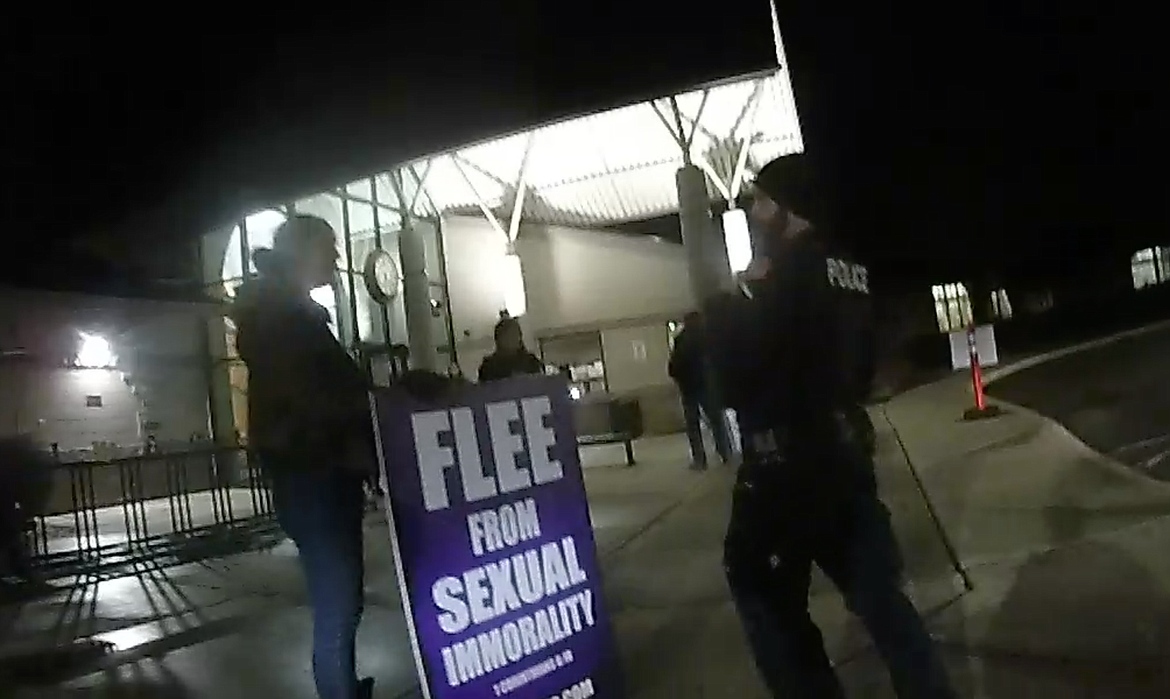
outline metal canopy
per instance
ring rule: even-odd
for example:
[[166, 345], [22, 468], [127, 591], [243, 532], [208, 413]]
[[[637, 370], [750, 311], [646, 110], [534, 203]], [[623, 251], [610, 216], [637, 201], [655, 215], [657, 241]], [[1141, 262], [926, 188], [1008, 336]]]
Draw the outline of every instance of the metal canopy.
[[678, 207], [674, 173], [689, 160], [707, 172], [712, 198], [732, 199], [758, 166], [776, 157], [802, 151], [803, 145], [788, 74], [783, 69], [553, 124], [419, 159], [393, 171], [373, 175], [374, 195], [369, 177], [345, 187], [347, 197], [376, 202], [386, 208], [423, 217], [451, 213], [483, 214], [510, 239], [515, 239], [519, 220], [583, 227], [601, 227], [673, 213]]

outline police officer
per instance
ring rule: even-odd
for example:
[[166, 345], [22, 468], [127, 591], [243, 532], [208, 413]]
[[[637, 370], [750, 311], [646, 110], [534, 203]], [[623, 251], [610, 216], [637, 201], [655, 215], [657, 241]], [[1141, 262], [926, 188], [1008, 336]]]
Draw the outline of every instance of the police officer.
[[875, 373], [870, 281], [867, 269], [843, 253], [831, 236], [802, 217], [797, 203], [810, 186], [801, 156], [790, 156], [767, 163], [756, 176], [751, 213], [755, 259], [739, 280], [739, 292], [712, 297], [705, 305], [710, 361], [727, 404], [737, 412], [745, 454], [734, 491], [732, 515], [725, 543], [725, 569], [758, 668], [773, 696], [834, 699], [845, 696], [825, 651], [821, 633], [808, 614], [811, 567], [814, 562], [839, 589], [849, 610], [863, 621], [888, 668], [898, 698], [929, 699], [954, 697], [947, 674], [917, 611], [901, 590], [901, 559], [887, 510], [878, 497], [872, 462], [872, 428], [862, 406]]

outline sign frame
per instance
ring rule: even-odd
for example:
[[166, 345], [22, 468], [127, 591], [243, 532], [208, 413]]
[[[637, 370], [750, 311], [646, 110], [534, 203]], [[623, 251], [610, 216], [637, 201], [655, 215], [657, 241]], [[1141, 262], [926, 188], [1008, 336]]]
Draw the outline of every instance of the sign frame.
[[[568, 383], [561, 377], [528, 376], [462, 388], [443, 400], [424, 403], [393, 387], [370, 391], [370, 406], [374, 422], [380, 480], [386, 495], [384, 501], [401, 599], [420, 687], [425, 699], [483, 696], [489, 697], [574, 696], [620, 699], [625, 696], [618, 652], [603, 593], [604, 588], [576, 441]], [[537, 524], [535, 538], [498, 551], [513, 558], [536, 555], [547, 556], [549, 547], [564, 546], [567, 579], [578, 573], [575, 592], [556, 601], [552, 592], [522, 606], [510, 607], [497, 618], [471, 624], [441, 640], [451, 646], [435, 646], [443, 616], [419, 601], [427, 596], [441, 610], [434, 593], [438, 583], [471, 573], [467, 565], [503, 566], [503, 558], [492, 563], [484, 550], [478, 550], [471, 522], [476, 516], [521, 503], [532, 502], [532, 517], [537, 517], [539, 503], [552, 503], [549, 527]], [[537, 617], [545, 609], [562, 636], [505, 664], [499, 664], [454, 685], [456, 666], [447, 652], [459, 645], [465, 650], [495, 628], [479, 633], [479, 625], [521, 628], [525, 619]], [[527, 459], [530, 485], [505, 492], [495, 454], [500, 454], [488, 413], [492, 406], [515, 403], [519, 418], [506, 422], [504, 428], [523, 450], [511, 452], [516, 472]], [[424, 476], [417, 416], [447, 411], [453, 445], [446, 446], [450, 460], [437, 468], [439, 475]], [[480, 476], [497, 481], [499, 492], [479, 498], [469, 498], [454, 411], [463, 409], [478, 431], [487, 425], [488, 432], [474, 434]], [[563, 473], [558, 479], [542, 481], [533, 469], [532, 424], [524, 402], [547, 400], [548, 410], [539, 420], [553, 443], [546, 445], [545, 462], [556, 462]], [[452, 520], [466, 518], [458, 542], [465, 548], [451, 555], [460, 564], [436, 578], [435, 561], [441, 557], [403, 539], [424, 530], [437, 533], [437, 544], [444, 552], [453, 540]], [[440, 508], [428, 509], [428, 487], [433, 497], [435, 478], [447, 478], [443, 491], [449, 500]], [[581, 610], [574, 628], [569, 625], [565, 604], [577, 597]], [[581, 511], [566, 513], [559, 505], [574, 509], [571, 499], [579, 496]], [[402, 445], [402, 436], [411, 433], [414, 442]], [[568, 670], [579, 657], [583, 667]], [[574, 588], [563, 587], [556, 594], [565, 595]], [[464, 490], [450, 487], [451, 482], [462, 483]], [[439, 619], [435, 629], [427, 618]], [[456, 642], [456, 634], [471, 634]], [[436, 521], [424, 525], [432, 514]]]

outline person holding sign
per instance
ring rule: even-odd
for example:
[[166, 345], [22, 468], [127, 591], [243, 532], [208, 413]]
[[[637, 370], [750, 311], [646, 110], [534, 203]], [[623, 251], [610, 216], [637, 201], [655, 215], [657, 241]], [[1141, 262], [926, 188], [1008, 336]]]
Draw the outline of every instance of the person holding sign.
[[754, 258], [741, 280], [742, 294], [719, 295], [707, 301], [708, 351], [728, 405], [736, 410], [744, 445], [725, 545], [725, 563], [730, 587], [758, 667], [773, 696], [842, 699], [846, 696], [825, 652], [821, 633], [809, 616], [808, 601], [811, 567], [815, 563], [839, 589], [848, 608], [864, 623], [889, 670], [895, 693], [902, 699], [951, 699], [955, 695], [944, 667], [919, 614], [901, 589], [902, 561], [887, 510], [879, 499], [873, 467], [872, 428], [864, 409], [874, 376], [874, 345], [868, 270], [845, 255], [829, 234], [799, 217], [793, 207], [808, 184], [801, 156], [789, 156], [767, 163], [757, 174], [752, 212]]
[[237, 326], [237, 348], [249, 371], [248, 400], [250, 445], [270, 483], [278, 522], [297, 546], [313, 613], [313, 671], [320, 699], [363, 699], [372, 696], [372, 679], [358, 680], [355, 668], [356, 635], [363, 609], [363, 545], [364, 483], [377, 469], [368, 397], [369, 381], [329, 330], [329, 313], [310, 298], [310, 290], [332, 283], [337, 260], [335, 233], [326, 221], [313, 216], [293, 215], [275, 231], [272, 248], [252, 251], [259, 277], [241, 286], [230, 312]]

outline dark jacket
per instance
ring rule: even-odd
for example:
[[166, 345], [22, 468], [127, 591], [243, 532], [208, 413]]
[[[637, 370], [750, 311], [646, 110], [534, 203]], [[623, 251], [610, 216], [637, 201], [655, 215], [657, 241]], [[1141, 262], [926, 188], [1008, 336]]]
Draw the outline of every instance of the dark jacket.
[[329, 330], [329, 315], [326, 310], [276, 276], [251, 281], [240, 288], [230, 313], [237, 326], [237, 349], [248, 370], [249, 447], [259, 455], [265, 470], [343, 468], [365, 471], [374, 468], [374, 444], [367, 378]]
[[522, 375], [544, 374], [544, 367], [538, 358], [526, 349], [521, 350], [511, 354], [503, 354], [498, 351], [486, 357], [479, 368], [478, 377], [479, 382], [500, 380]]
[[668, 365], [668, 373], [676, 383], [682, 396], [689, 400], [699, 400], [704, 396], [705, 374], [702, 329], [692, 323], [685, 324], [675, 339]]
[[875, 368], [875, 344], [868, 271], [848, 257], [825, 232], [813, 229], [775, 246], [770, 257], [772, 266], [767, 278], [750, 284], [751, 299], [744, 293], [724, 294], [711, 299], [705, 306], [706, 344], [728, 406], [736, 410], [742, 431], [780, 427], [819, 427], [831, 425], [839, 414], [856, 415], [871, 392]]
[[[38, 449], [32, 439], [27, 435], [0, 437], [0, 536], [10, 536], [35, 515], [42, 514], [51, 493], [56, 463], [49, 454]], [[63, 475], [67, 472], [63, 470], [56, 473]]]

